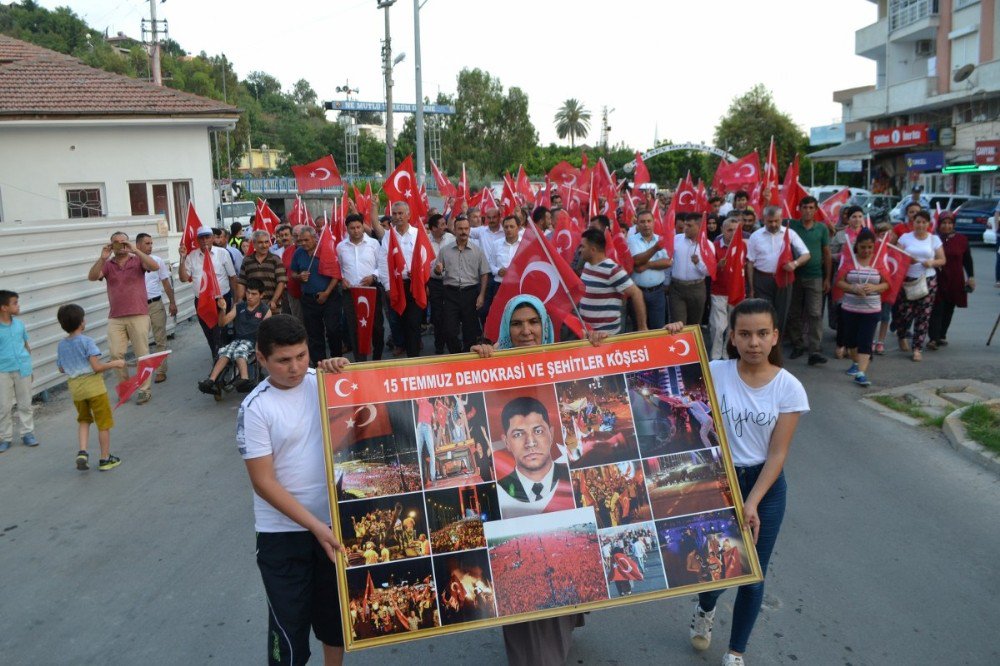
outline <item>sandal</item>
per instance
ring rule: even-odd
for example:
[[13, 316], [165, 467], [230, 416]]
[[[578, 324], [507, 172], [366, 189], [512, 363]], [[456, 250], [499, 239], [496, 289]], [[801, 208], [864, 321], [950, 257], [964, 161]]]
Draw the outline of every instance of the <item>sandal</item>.
[[883, 355], [885, 351], [885, 347], [884, 342], [878, 341], [875, 346], [874, 353], [878, 355]]
[[912, 361], [915, 362], [921, 362], [922, 360], [922, 355], [920, 350], [915, 350], [912, 354]]

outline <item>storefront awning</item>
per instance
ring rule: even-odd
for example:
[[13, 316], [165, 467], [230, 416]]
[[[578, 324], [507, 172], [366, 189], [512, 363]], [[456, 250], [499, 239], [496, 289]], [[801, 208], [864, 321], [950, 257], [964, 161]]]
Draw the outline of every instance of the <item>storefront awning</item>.
[[828, 148], [812, 153], [808, 154], [809, 158], [817, 162], [832, 162], [844, 160], [864, 160], [871, 159], [872, 155], [868, 139], [852, 141]]

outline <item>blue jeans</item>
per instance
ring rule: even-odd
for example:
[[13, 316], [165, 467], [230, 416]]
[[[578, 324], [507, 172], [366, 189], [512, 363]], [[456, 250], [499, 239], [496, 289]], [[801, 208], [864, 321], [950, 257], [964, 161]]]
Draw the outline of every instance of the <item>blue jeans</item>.
[[[760, 524], [758, 540], [756, 548], [762, 571], [766, 576], [767, 566], [777, 538], [785, 511], [787, 486], [782, 472], [760, 502], [758, 509]], [[747, 643], [760, 610], [764, 594], [764, 581], [758, 583], [739, 587], [734, 605], [732, 627], [729, 646], [730, 651], [741, 653], [746, 652]], [[763, 465], [749, 467], [736, 467], [741, 496], [745, 499], [755, 484]], [[699, 594], [699, 605], [702, 610], [707, 612], [715, 609], [718, 598], [726, 590], [717, 590]]]
[[418, 450], [422, 459], [425, 451], [429, 459], [429, 480], [433, 482], [436, 478], [436, 464], [432, 429], [430, 423], [420, 422], [417, 427], [417, 438]]
[[649, 330], [657, 330], [662, 328], [666, 323], [666, 317], [667, 299], [662, 285], [654, 289], [650, 290], [641, 287], [642, 293], [646, 309], [647, 325]]

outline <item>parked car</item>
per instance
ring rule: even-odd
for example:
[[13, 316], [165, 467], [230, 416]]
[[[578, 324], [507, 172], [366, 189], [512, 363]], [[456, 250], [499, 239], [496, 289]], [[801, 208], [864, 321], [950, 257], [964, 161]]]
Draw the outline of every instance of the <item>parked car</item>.
[[[816, 197], [817, 201], [821, 203], [845, 188], [841, 185], [824, 185], [822, 186], [815, 186], [807, 189], [811, 195]], [[861, 188], [850, 187], [850, 192], [852, 197], [867, 195], [872, 195], [869, 190]]]
[[[969, 195], [962, 195], [946, 193], [921, 193], [921, 201], [927, 203], [926, 208], [933, 213], [939, 205], [942, 211], [948, 210], [955, 211], [957, 207], [971, 198]], [[890, 212], [890, 221], [895, 224], [903, 221], [906, 205], [910, 200], [909, 194], [901, 200]]]
[[984, 241], [984, 233], [987, 227], [987, 222], [996, 211], [1000, 197], [991, 197], [987, 198], [973, 198], [966, 201], [955, 210], [955, 231], [967, 237], [969, 241], [974, 242]]
[[849, 201], [849, 205], [856, 205], [862, 208], [864, 212], [871, 220], [874, 225], [889, 219], [890, 211], [899, 203], [901, 198], [897, 196], [878, 194], [880, 195], [860, 195], [852, 197]]
[[983, 242], [990, 246], [995, 246], [997, 243], [997, 228], [1000, 223], [1000, 213], [995, 213], [987, 223], [987, 228], [984, 232], [983, 237]]

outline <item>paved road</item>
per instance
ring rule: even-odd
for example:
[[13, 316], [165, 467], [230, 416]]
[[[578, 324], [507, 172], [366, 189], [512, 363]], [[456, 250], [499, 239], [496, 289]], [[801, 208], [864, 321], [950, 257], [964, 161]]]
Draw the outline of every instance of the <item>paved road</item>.
[[[66, 393], [38, 410], [39, 449], [17, 446], [0, 457], [0, 655], [4, 664], [152, 664], [259, 663], [264, 651], [265, 603], [254, 563], [250, 489], [233, 443], [236, 397], [219, 404], [195, 390], [195, 381], [207, 371], [207, 351], [196, 324], [180, 328], [168, 383], [156, 387], [151, 404], [120, 409], [112, 443], [125, 462], [113, 473], [77, 472], [73, 467], [75, 420]], [[880, 418], [857, 404], [862, 390], [848, 383], [838, 363], [815, 369], [798, 361], [788, 364], [808, 389], [814, 411], [803, 421], [788, 464], [791, 503], [769, 574], [766, 608], [755, 631], [750, 652], [755, 664], [1000, 664], [1000, 580], [995, 565], [1000, 546], [998, 478], [955, 454], [939, 433], [908, 428]], [[724, 647], [729, 621], [721, 619], [716, 642], [705, 656], [692, 653], [686, 641], [692, 602], [686, 597], [591, 614], [585, 628], [577, 631], [570, 664], [717, 664]], [[992, 287], [992, 253], [980, 247], [975, 252], [981, 284], [969, 310], [958, 311], [947, 351], [928, 352], [920, 365], [897, 353], [879, 359], [870, 372], [876, 388], [932, 377], [971, 377], [1000, 383], [1000, 342], [988, 349], [983, 344], [1000, 307], [1000, 292]], [[350, 665], [431, 662], [437, 665], [503, 663], [499, 630], [488, 630], [349, 655]], [[733, 594], [723, 596], [721, 618], [727, 617]]]

